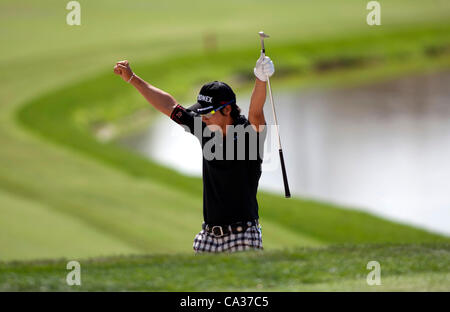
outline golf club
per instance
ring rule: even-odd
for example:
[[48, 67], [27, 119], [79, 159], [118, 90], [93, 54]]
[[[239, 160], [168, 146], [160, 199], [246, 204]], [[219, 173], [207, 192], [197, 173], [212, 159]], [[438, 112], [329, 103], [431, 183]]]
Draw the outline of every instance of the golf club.
[[[280, 161], [282, 172], [285, 191], [285, 196], [286, 198], [290, 198], [291, 196], [289, 187], [283, 154], [283, 153], [282, 149], [278, 123], [276, 114], [275, 109], [273, 98], [269, 76], [267, 76], [267, 83], [269, 91], [270, 100], [275, 123], [278, 140], [278, 147], [279, 151]], [[261, 52], [263, 56], [265, 56], [265, 52], [264, 39], [270, 37], [262, 31], [260, 31], [259, 34], [261, 41]]]

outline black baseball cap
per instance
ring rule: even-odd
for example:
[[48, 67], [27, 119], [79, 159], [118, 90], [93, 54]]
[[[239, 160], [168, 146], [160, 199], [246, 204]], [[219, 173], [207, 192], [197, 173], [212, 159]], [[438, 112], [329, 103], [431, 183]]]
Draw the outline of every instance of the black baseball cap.
[[197, 99], [197, 103], [188, 108], [190, 110], [198, 114], [206, 114], [226, 104], [236, 103], [236, 98], [235, 94], [229, 85], [223, 82], [217, 81], [213, 81], [203, 85], [198, 95]]

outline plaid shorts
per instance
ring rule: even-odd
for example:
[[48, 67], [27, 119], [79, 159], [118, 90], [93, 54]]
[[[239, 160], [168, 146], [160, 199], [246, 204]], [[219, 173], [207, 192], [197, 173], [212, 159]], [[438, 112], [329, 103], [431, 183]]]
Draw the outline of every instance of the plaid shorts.
[[216, 237], [212, 234], [202, 229], [194, 238], [193, 248], [196, 253], [209, 252], [213, 253], [224, 252], [231, 252], [249, 250], [263, 250], [262, 242], [261, 225], [255, 225], [247, 228], [245, 232], [235, 234], [231, 233], [220, 237]]

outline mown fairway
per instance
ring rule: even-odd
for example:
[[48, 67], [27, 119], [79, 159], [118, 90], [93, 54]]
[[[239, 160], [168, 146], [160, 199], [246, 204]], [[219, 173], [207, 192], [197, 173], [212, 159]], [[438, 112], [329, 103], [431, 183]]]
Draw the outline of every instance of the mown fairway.
[[[99, 143], [94, 137], [96, 126], [112, 124], [125, 132], [135, 122], [123, 117], [141, 113], [147, 123], [154, 113], [142, 98], [111, 73], [114, 62], [127, 57], [140, 75], [177, 96], [182, 103], [190, 103], [202, 82], [213, 79], [229, 80], [238, 91], [247, 92], [250, 86], [251, 71], [258, 54], [257, 32], [262, 29], [271, 34], [271, 51], [278, 73], [273, 83], [280, 87], [317, 85], [328, 86], [365, 82], [406, 74], [449, 68], [449, 4], [429, 5], [421, 1], [391, 1], [383, 5], [382, 27], [373, 29], [365, 24], [365, 2], [361, 1], [229, 1], [225, 4], [207, 1], [186, 2], [168, 1], [82, 1], [82, 27], [71, 27], [65, 24], [65, 4], [58, 1], [27, 2], [23, 1], [2, 1], [0, 13], [2, 57], [4, 67], [0, 74], [0, 260], [15, 260], [63, 257], [76, 259], [103, 255], [187, 252], [191, 250], [192, 240], [201, 223], [201, 183], [199, 179], [185, 177], [108, 143]], [[448, 242], [446, 238], [358, 212], [343, 209], [327, 204], [296, 199], [286, 200], [276, 195], [260, 194], [265, 249], [299, 246], [323, 246], [331, 243]], [[212, 33], [217, 37], [217, 49], [205, 53], [203, 37]], [[1, 287], [19, 289], [21, 281], [10, 284], [10, 278]], [[155, 287], [135, 286], [141, 289], [171, 289], [169, 285], [159, 284]], [[178, 262], [165, 255], [160, 261]], [[185, 257], [187, 262], [202, 258]], [[416, 262], [422, 265], [424, 259], [419, 257]], [[49, 284], [44, 289], [59, 288]]]
[[[299, 248], [281, 251], [264, 252], [264, 258], [259, 252], [229, 255], [187, 255], [167, 256], [163, 255], [107, 258], [81, 261], [81, 286], [66, 286], [66, 275], [69, 271], [65, 269], [66, 262], [62, 260], [52, 261], [15, 263], [4, 265], [0, 264], [0, 291], [25, 291], [29, 290], [50, 291], [212, 291], [375, 291], [450, 291], [450, 244], [446, 244], [370, 245], [342, 245], [311, 249]], [[381, 285], [369, 286], [366, 281], [369, 271], [366, 267], [367, 263], [373, 260], [379, 261], [381, 270]]]

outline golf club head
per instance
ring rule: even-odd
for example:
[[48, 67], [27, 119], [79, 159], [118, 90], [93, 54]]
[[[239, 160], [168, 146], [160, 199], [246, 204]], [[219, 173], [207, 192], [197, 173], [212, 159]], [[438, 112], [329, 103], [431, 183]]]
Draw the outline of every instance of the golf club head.
[[266, 55], [265, 54], [264, 39], [269, 37], [270, 36], [266, 34], [262, 31], [261, 31], [257, 34], [259, 34], [261, 42], [261, 50], [262, 54]]
[[261, 39], [270, 37], [270, 36], [266, 34], [262, 31], [261, 31], [258, 33], [261, 38]]

